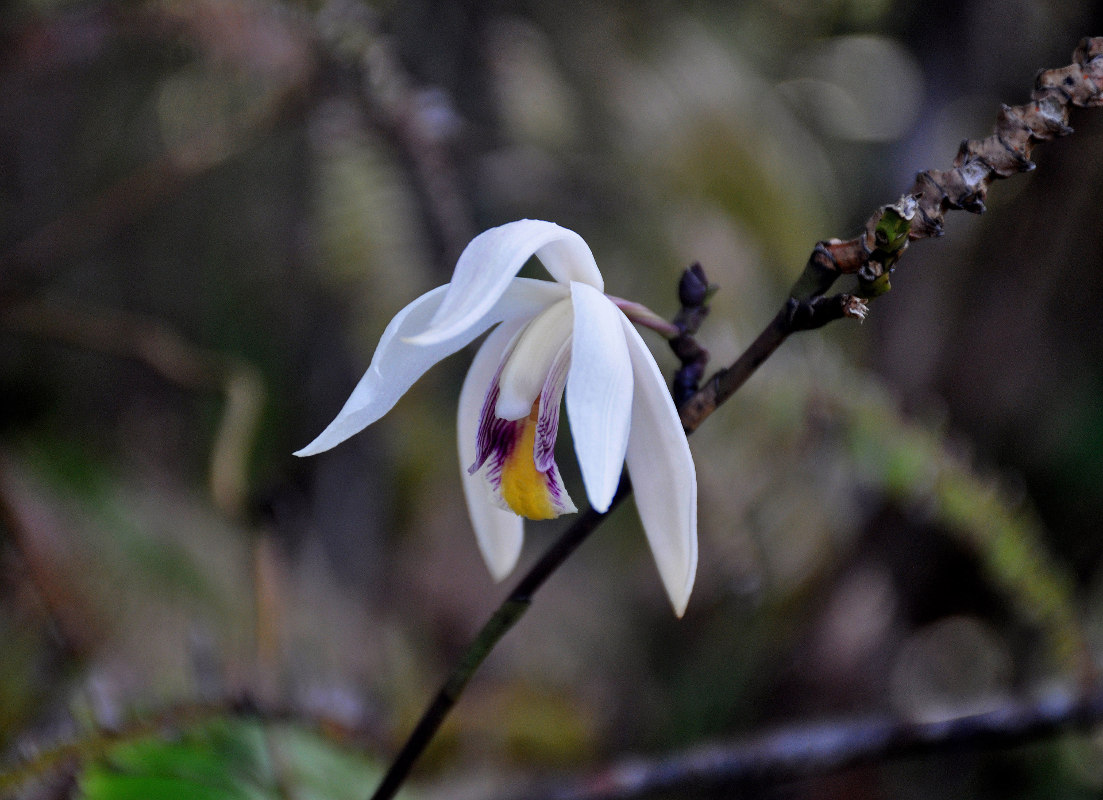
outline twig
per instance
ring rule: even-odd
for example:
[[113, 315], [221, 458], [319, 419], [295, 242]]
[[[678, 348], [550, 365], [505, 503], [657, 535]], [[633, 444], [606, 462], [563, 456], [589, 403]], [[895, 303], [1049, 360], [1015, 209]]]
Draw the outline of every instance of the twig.
[[534, 594], [564, 561], [632, 491], [627, 476], [622, 476], [620, 484], [607, 512], [602, 514], [589, 507], [529, 570], [476, 636], [450, 674], [389, 768], [383, 780], [372, 796], [372, 800], [383, 800], [393, 797], [451, 709], [456, 703], [471, 677], [497, 643], [520, 619], [529, 608]]
[[[989, 184], [995, 179], [1034, 168], [1029, 158], [1035, 143], [1072, 132], [1067, 125], [1068, 104], [1084, 107], [1103, 105], [1103, 38], [1083, 39], [1074, 53], [1074, 65], [1038, 74], [1031, 104], [1001, 110], [994, 134], [981, 142], [964, 141], [952, 170], [920, 172], [912, 191], [894, 204], [883, 207], [872, 215], [863, 234], [848, 241], [833, 239], [818, 243], [782, 309], [733, 365], [716, 373], [679, 408], [686, 434], [691, 434], [717, 407], [733, 395], [793, 332], [813, 329], [845, 317], [865, 319], [868, 301], [889, 289], [888, 277], [912, 239], [941, 235], [942, 216], [947, 209], [964, 209], [980, 214]], [[463, 655], [402, 748], [371, 800], [391, 800], [479, 665], [527, 609], [534, 592], [605, 517], [590, 509], [556, 542], [492, 616]], [[854, 293], [826, 294], [842, 275], [856, 275], [858, 284]], [[611, 510], [631, 491], [624, 477]]]
[[850, 300], [842, 295], [834, 298], [818, 298], [816, 302], [801, 303], [791, 297], [771, 322], [732, 365], [713, 374], [705, 385], [680, 406], [682, 425], [687, 434], [692, 433], [720, 405], [733, 395], [792, 333], [821, 326], [831, 320], [847, 316], [845, 305]]
[[320, 33], [319, 57], [338, 75], [343, 83], [353, 88], [358, 105], [374, 128], [391, 142], [411, 176], [429, 234], [435, 245], [440, 266], [449, 271], [463, 249], [476, 232], [472, 227], [473, 214], [461, 188], [460, 177], [454, 161], [454, 149], [461, 122], [449, 95], [440, 87], [418, 86], [399, 61], [386, 37], [379, 31], [374, 12], [367, 5], [351, 0], [329, 0], [318, 13], [315, 27]]
[[792, 295], [801, 300], [824, 295], [841, 275], [857, 275], [862, 297], [873, 297], [888, 290], [889, 274], [911, 240], [942, 236], [944, 212], [952, 209], [983, 213], [988, 189], [993, 181], [1036, 168], [1031, 156], [1037, 143], [1073, 133], [1068, 125], [1069, 105], [1086, 108], [1103, 105], [1103, 37], [1081, 39], [1070, 66], [1039, 72], [1029, 104], [1001, 108], [992, 134], [983, 140], [963, 140], [951, 169], [920, 171], [912, 188], [895, 204], [878, 209], [868, 220], [862, 234], [848, 241], [833, 239], [818, 242]]
[[699, 748], [656, 760], [628, 760], [581, 779], [525, 794], [523, 800], [635, 800], [664, 792], [683, 798], [694, 791], [711, 797], [717, 790], [833, 773], [861, 765], [955, 749], [982, 749], [1022, 744], [1066, 731], [1089, 730], [1103, 722], [1103, 692], [1081, 695], [1055, 691], [1038, 700], [1006, 703], [990, 711], [925, 722], [880, 717], [813, 725], [794, 726], [742, 741]]

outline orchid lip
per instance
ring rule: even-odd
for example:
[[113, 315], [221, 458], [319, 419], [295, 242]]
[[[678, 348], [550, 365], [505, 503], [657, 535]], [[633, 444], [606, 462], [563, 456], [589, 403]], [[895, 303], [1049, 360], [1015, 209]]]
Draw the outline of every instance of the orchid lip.
[[[576, 510], [561, 480], [554, 459], [554, 448], [558, 431], [559, 411], [570, 365], [570, 338], [562, 329], [570, 311], [554, 306], [521, 329], [507, 345], [484, 398], [477, 430], [474, 462], [466, 469], [471, 476], [481, 472], [491, 488], [493, 500], [501, 507], [531, 519], [548, 519]], [[510, 418], [501, 413], [503, 389], [511, 371], [523, 381], [521, 390], [513, 387], [515, 395], [522, 391], [532, 395], [524, 414]], [[547, 345], [556, 338], [562, 339], [556, 351]]]

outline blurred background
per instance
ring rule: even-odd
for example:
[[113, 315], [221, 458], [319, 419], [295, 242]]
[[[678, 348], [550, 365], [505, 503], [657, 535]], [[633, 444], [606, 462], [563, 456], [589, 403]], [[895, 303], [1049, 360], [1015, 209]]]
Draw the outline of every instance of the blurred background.
[[[818, 239], [854, 236], [877, 206], [895, 201], [922, 168], [949, 168], [961, 139], [987, 137], [1001, 103], [1026, 103], [1036, 70], [1067, 65], [1081, 36], [1103, 34], [1103, 6], [1069, 0], [640, 2], [427, 0], [294, 3], [218, 0], [111, 3], [8, 0], [0, 16], [0, 747], [75, 734], [149, 708], [242, 692], [366, 729], [373, 755], [390, 755], [466, 644], [509, 589], [492, 582], [475, 548], [457, 477], [453, 411], [470, 349], [434, 368], [384, 420], [332, 451], [303, 461], [293, 457], [340, 409], [391, 316], [420, 293], [447, 281], [459, 252], [476, 232], [523, 216], [553, 220], [585, 236], [612, 292], [673, 316], [679, 273], [696, 260], [720, 288], [699, 338], [717, 368], [731, 362], [774, 314]], [[1036, 171], [993, 185], [985, 215], [949, 214], [945, 238], [915, 243], [866, 323], [843, 322], [794, 338], [692, 438], [700, 485], [700, 568], [685, 619], [672, 615], [630, 502], [572, 557], [483, 667], [416, 775], [419, 797], [503, 797], [536, 778], [587, 771], [626, 753], [649, 755], [789, 724], [883, 712], [923, 721], [990, 707], [1083, 679], [1103, 650], [1103, 314], [1103, 112], [1073, 112], [1074, 136], [1038, 147]], [[762, 797], [1095, 797], [1103, 787], [1103, 758], [1092, 738], [1069, 737], [1008, 752], [942, 755], [761, 789]], [[546, 548], [569, 520], [528, 525], [522, 567]], [[559, 461], [575, 497], [584, 497], [566, 435]], [[660, 338], [644, 334], [668, 374], [677, 364]]]

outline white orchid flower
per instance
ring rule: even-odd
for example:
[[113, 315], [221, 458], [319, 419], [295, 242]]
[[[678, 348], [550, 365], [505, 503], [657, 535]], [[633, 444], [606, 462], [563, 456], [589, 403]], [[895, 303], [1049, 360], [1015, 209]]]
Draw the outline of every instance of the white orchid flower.
[[[697, 561], [696, 476], [686, 436], [658, 365], [628, 318], [603, 291], [603, 280], [588, 246], [578, 234], [549, 222], [522, 219], [481, 233], [461, 253], [451, 283], [424, 294], [401, 311], [386, 328], [370, 366], [333, 422], [296, 456], [312, 455], [330, 449], [382, 417], [423, 373], [497, 324], [475, 357], [460, 394], [458, 423], [459, 453], [466, 500], [480, 549], [495, 579], [502, 579], [516, 566], [523, 540], [522, 517], [544, 519], [575, 511], [553, 459], [563, 392], [585, 491], [594, 509], [608, 511], [625, 463], [632, 479], [637, 508], [666, 590], [678, 616], [683, 614], [694, 582]], [[516, 273], [535, 254], [555, 281], [518, 278]]]

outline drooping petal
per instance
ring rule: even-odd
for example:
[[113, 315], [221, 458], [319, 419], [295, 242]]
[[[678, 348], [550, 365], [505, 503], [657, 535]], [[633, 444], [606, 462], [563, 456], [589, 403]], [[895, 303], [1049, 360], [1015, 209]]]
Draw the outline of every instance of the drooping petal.
[[633, 399], [633, 368], [622, 324], [624, 316], [605, 295], [587, 284], [573, 282], [571, 286], [574, 317], [571, 363], [566, 387], [567, 409], [580, 469], [589, 500], [595, 509], [602, 512], [607, 510], [618, 485], [628, 444]]
[[471, 520], [480, 550], [494, 579], [500, 581], [512, 571], [520, 555], [523, 539], [523, 523], [520, 517], [497, 506], [490, 487], [482, 474], [470, 474], [469, 469], [476, 459], [476, 447], [481, 411], [486, 399], [486, 393], [498, 369], [505, 349], [524, 321], [515, 320], [504, 323], [492, 332], [477, 353], [467, 374], [460, 394], [457, 431], [462, 483]]
[[563, 345], [571, 336], [573, 321], [573, 305], [570, 298], [565, 298], [547, 309], [530, 321], [518, 337], [505, 361], [499, 378], [500, 390], [495, 412], [501, 419], [516, 420], [527, 416], [533, 404], [539, 396], [554, 362], [561, 350]]
[[697, 486], [695, 470], [687, 439], [662, 374], [639, 334], [625, 317], [622, 321], [635, 379], [635, 389], [632, 407], [631, 436], [625, 456], [638, 512], [663, 583], [677, 615], [682, 617], [694, 583], [697, 564]]
[[426, 330], [412, 336], [413, 341], [420, 344], [431, 344], [451, 338], [487, 313], [529, 258], [536, 255], [563, 289], [572, 280], [585, 282], [601, 290], [604, 284], [589, 247], [579, 235], [553, 223], [536, 220], [520, 220], [485, 231], [470, 242], [459, 258], [448, 293]]
[[428, 345], [412, 344], [409, 338], [425, 331], [448, 291], [448, 286], [439, 287], [419, 297], [397, 314], [385, 330], [368, 369], [337, 416], [319, 436], [294, 455], [307, 456], [328, 450], [382, 417], [413, 384], [434, 364], [462, 348], [499, 321], [531, 317], [564, 296], [563, 288], [547, 281], [516, 278], [508, 284], [496, 301], [466, 327], [458, 330], [451, 336]]
[[573, 281], [585, 283], [602, 292], [604, 288], [603, 278], [596, 264], [591, 250], [582, 237], [573, 231], [550, 223], [543, 223], [555, 227], [557, 235], [534, 253], [556, 281], [566, 285]]

